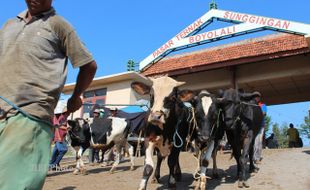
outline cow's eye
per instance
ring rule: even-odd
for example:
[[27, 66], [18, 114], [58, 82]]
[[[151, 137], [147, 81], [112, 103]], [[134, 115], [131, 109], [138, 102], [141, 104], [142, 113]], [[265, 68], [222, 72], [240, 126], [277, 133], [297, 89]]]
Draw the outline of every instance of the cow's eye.
[[172, 108], [174, 103], [175, 98], [174, 100], [173, 96], [169, 96], [165, 98], [164, 101], [164, 108]]

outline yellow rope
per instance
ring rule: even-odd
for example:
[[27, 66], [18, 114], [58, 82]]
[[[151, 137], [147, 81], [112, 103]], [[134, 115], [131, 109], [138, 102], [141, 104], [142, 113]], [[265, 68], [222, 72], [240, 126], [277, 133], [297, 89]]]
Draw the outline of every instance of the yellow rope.
[[191, 132], [190, 136], [187, 136], [186, 143], [185, 151], [186, 150], [187, 152], [188, 145], [192, 137], [194, 131], [197, 126], [198, 126], [197, 121], [195, 115], [195, 108], [191, 107], [190, 110], [192, 114], [193, 117], [192, 118], [189, 123], [190, 123], [190, 126], [192, 126], [192, 131], [190, 131], [191, 129], [190, 127], [189, 132], [190, 134]]

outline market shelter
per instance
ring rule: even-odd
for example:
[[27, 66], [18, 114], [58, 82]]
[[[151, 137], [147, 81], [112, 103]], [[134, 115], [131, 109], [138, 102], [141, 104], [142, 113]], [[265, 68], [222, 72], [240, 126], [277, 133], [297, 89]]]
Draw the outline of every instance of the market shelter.
[[[269, 105], [306, 101], [310, 101], [310, 25], [291, 21], [221, 10], [212, 9], [183, 30], [140, 62], [140, 69], [142, 74], [146, 76], [155, 76], [167, 74], [176, 79], [187, 83], [183, 88], [189, 88], [193, 90], [200, 90], [205, 89], [211, 92], [215, 92], [219, 89], [232, 88], [242, 88], [246, 91], [261, 91], [264, 101]], [[220, 40], [255, 32], [263, 30], [270, 30], [290, 34], [278, 34], [246, 40], [239, 42], [187, 53], [165, 57], [172, 52]], [[236, 24], [230, 26], [214, 30], [198, 33], [215, 20], [227, 22]]]

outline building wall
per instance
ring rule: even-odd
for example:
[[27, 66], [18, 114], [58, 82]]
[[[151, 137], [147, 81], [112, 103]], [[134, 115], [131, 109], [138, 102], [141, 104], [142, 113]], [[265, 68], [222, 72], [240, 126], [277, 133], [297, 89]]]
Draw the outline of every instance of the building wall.
[[123, 82], [119, 82], [111, 84], [105, 87], [107, 88], [106, 104], [131, 104], [131, 86], [130, 88], [131, 81], [121, 81]]
[[[132, 81], [130, 80], [128, 81], [122, 81], [105, 85], [100, 86], [96, 86], [89, 89], [87, 90], [94, 90], [103, 88], [107, 88], [106, 100], [106, 104], [135, 104], [138, 100], [143, 99], [149, 99], [149, 96], [141, 96], [131, 89], [131, 85]], [[82, 109], [82, 108], [77, 111], [71, 116], [68, 118], [76, 118], [81, 117]], [[116, 106], [116, 107], [120, 108], [124, 106]]]

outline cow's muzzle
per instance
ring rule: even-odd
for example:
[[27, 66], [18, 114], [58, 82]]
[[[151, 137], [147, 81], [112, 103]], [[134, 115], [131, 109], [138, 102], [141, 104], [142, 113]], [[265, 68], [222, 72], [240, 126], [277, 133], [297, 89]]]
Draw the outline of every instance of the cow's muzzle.
[[158, 112], [152, 112], [149, 117], [148, 121], [154, 124], [164, 124], [165, 122], [165, 117], [164, 112], [160, 111], [156, 111]]

